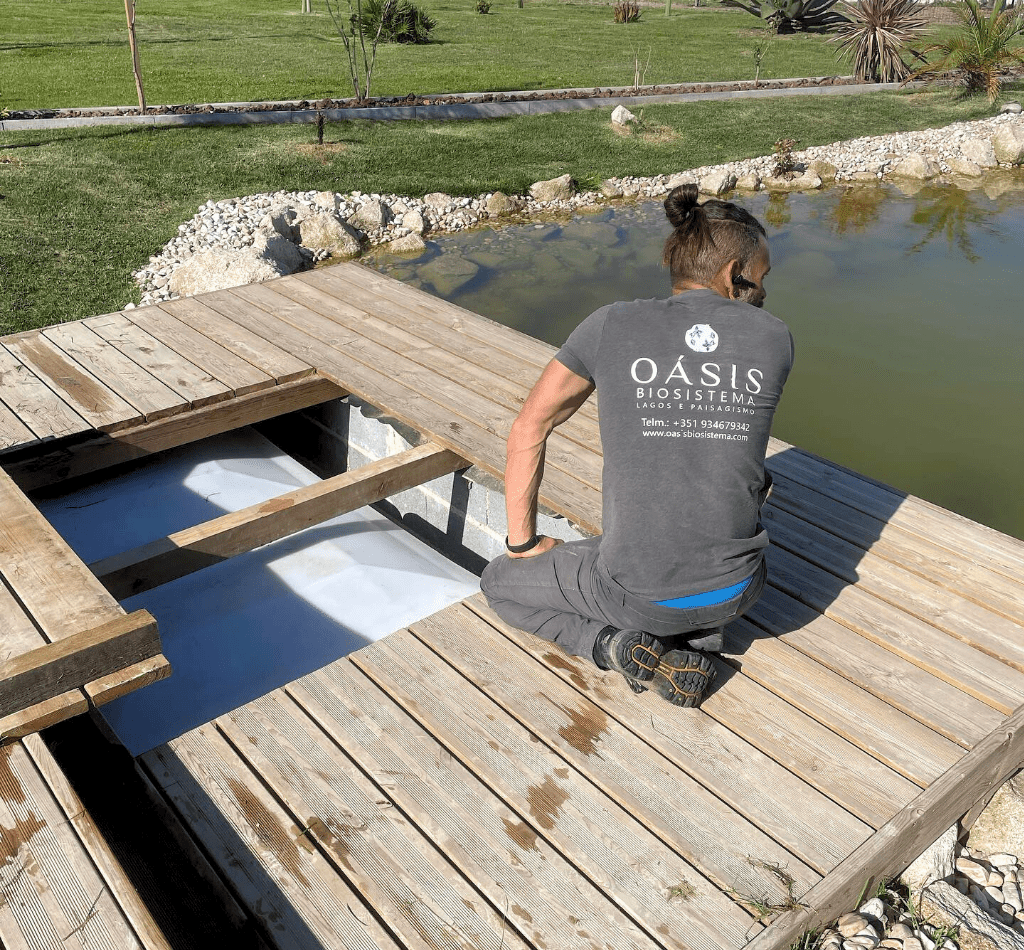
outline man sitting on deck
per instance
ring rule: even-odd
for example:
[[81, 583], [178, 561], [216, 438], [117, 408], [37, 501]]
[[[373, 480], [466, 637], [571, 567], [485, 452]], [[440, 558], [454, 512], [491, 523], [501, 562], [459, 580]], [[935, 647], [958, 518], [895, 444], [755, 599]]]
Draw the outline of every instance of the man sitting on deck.
[[[764, 229], [751, 214], [731, 203], [713, 199], [699, 205], [696, 185], [683, 185], [670, 192], [664, 207], [674, 230], [664, 246], [674, 294], [668, 299], [615, 303], [595, 311], [574, 330], [529, 394], [509, 434], [506, 467], [507, 553], [488, 564], [480, 583], [493, 609], [510, 624], [556, 643], [568, 652], [622, 673], [635, 693], [650, 688], [677, 706], [699, 706], [716, 677], [708, 651], [722, 650], [722, 627], [754, 605], [764, 586], [767, 537], [758, 516], [771, 484], [763, 466], [771, 422], [793, 361], [793, 342], [786, 325], [762, 309], [769, 254]], [[600, 428], [603, 451], [603, 536], [565, 544], [536, 532], [536, 512], [548, 436], [583, 404], [596, 387], [600, 394]]]

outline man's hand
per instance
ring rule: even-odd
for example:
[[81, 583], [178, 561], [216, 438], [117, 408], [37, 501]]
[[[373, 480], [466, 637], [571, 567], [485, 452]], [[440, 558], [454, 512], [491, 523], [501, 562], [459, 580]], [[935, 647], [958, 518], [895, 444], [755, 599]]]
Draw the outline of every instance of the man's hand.
[[547, 552], [564, 542], [562, 540], [541, 535], [539, 543], [528, 551], [521, 553], [515, 553], [506, 551], [507, 556], [514, 559], [527, 558], [533, 557]]

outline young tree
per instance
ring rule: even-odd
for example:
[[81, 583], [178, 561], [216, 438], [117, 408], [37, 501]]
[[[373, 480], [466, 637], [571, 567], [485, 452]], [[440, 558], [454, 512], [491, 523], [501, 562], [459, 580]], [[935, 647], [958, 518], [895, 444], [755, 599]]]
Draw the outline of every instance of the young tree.
[[129, 41], [132, 60], [132, 66], [138, 97], [140, 110], [144, 114], [146, 110], [146, 104], [139, 62], [138, 50], [135, 31], [135, 0], [125, 0], [125, 8], [129, 34]]
[[351, 0], [347, 0], [350, 15], [347, 19], [343, 17], [339, 0], [324, 0], [334, 25], [344, 44], [348, 64], [355, 97], [358, 102], [369, 98], [378, 43], [393, 0], [386, 0], [368, 53], [363, 28], [363, 7], [362, 0], [355, 0], [355, 10]]

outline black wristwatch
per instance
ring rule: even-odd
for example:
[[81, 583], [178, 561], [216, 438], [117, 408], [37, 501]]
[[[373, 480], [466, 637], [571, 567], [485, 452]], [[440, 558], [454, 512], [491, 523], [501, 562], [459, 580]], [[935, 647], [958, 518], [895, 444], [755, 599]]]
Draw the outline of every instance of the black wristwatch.
[[507, 535], [505, 541], [505, 545], [508, 552], [518, 554], [525, 553], [538, 545], [542, 537], [538, 534], [534, 534], [529, 540], [523, 543], [514, 545], [510, 544]]

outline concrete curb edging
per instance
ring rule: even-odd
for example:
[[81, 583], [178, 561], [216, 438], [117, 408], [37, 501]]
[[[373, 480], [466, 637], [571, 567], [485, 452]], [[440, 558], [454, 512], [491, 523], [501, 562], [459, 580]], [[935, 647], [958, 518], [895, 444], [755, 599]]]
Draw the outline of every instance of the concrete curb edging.
[[321, 110], [313, 109], [249, 112], [136, 115], [118, 115], [40, 119], [0, 119], [0, 132], [41, 131], [60, 129], [105, 126], [181, 127], [201, 126], [314, 123], [320, 113], [329, 121], [364, 120], [389, 121], [414, 120], [447, 120], [495, 118], [610, 108], [620, 105], [638, 107], [648, 104], [679, 103], [801, 96], [853, 95], [920, 87], [923, 83], [874, 83], [868, 84], [753, 89], [700, 93], [673, 93], [658, 95], [624, 95], [615, 97], [563, 99], [539, 99], [503, 102], [475, 102], [471, 99], [487, 94], [465, 94], [466, 102], [433, 105], [393, 106]]

